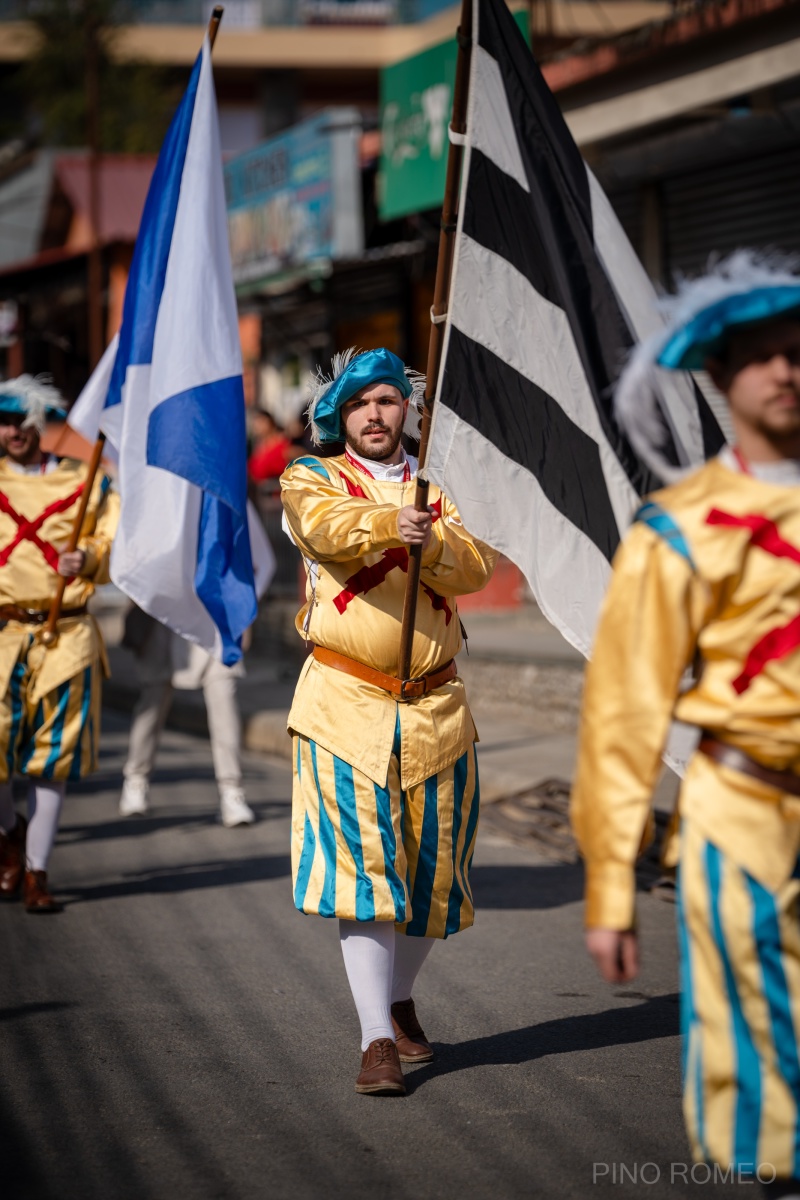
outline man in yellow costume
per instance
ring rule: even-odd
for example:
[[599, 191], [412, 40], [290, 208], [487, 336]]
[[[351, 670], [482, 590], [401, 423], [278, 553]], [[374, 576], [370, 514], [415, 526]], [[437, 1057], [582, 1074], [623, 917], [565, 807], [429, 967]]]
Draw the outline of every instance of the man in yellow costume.
[[[646, 832], [650, 799], [672, 717], [696, 727], [701, 738], [681, 786], [678, 887], [685, 1117], [694, 1157], [770, 1185], [768, 1195], [800, 1196], [800, 921], [800, 362], [800, 279], [787, 267], [740, 251], [701, 279], [685, 284], [671, 304], [667, 329], [637, 351], [618, 388], [617, 413], [632, 442], [663, 478], [676, 480], [647, 500], [617, 554], [587, 677], [572, 818], [586, 863], [586, 943], [604, 978], [615, 983], [632, 979], [639, 967], [634, 906], [634, 861]], [[706, 368], [727, 399], [736, 442], [700, 469], [681, 478], [657, 455], [665, 371]]]
[[[495, 553], [465, 532], [454, 506], [433, 486], [429, 510], [419, 514], [412, 504], [417, 463], [402, 448], [401, 435], [411, 407], [413, 417], [424, 382], [387, 349], [337, 356], [330, 379], [318, 375], [309, 412], [317, 443], [346, 442], [345, 453], [331, 458], [299, 457], [281, 479], [286, 522], [308, 568], [307, 600], [297, 619], [298, 632], [315, 647], [302, 670], [289, 718], [294, 760], [292, 862], [295, 906], [303, 912], [338, 918], [344, 961], [362, 1027], [362, 1065], [355, 1090], [376, 1095], [405, 1092], [400, 1062], [430, 1061], [434, 1054], [417, 1020], [411, 989], [432, 944], [473, 924], [469, 871], [476, 838], [479, 796], [474, 727], [454, 659], [463, 644], [455, 597], [484, 587], [494, 569]], [[398, 679], [399, 642], [409, 545], [422, 545], [422, 569], [410, 681]]]
[[[95, 479], [77, 551], [64, 553], [88, 474], [86, 465], [69, 459], [57, 459], [41, 451], [40, 438], [46, 418], [64, 415], [57, 391], [27, 375], [0, 385], [0, 522], [0, 897], [13, 900], [20, 891], [28, 913], [53, 913], [61, 910], [47, 882], [47, 863], [55, 838], [67, 781], [79, 781], [96, 768], [100, 718], [100, 677], [107, 669], [101, 634], [85, 606], [97, 583], [108, 582], [108, 560], [119, 506], [105, 475]], [[68, 578], [55, 643], [46, 648], [41, 637], [60, 575]], [[15, 812], [11, 784], [16, 773], [28, 779], [28, 821]]]

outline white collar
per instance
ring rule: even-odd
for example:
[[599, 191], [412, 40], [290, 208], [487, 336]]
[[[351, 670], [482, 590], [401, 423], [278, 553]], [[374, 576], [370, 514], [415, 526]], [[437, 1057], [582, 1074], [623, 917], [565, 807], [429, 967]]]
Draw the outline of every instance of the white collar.
[[[781, 461], [771, 462], [748, 462], [747, 466], [750, 474], [755, 478], [766, 483], [781, 486], [793, 486], [800, 485], [800, 461], [792, 459], [786, 459]], [[728, 469], [741, 473], [742, 469], [738, 460], [731, 447], [726, 445], [720, 452], [719, 458]]]
[[44, 453], [41, 462], [35, 464], [25, 465], [17, 463], [8, 456], [6, 456], [6, 462], [9, 468], [16, 473], [28, 476], [37, 476], [50, 474], [58, 465], [58, 459], [54, 456], [50, 454]]
[[403, 450], [401, 461], [395, 464], [387, 464], [377, 461], [367, 459], [357, 454], [349, 445], [347, 451], [350, 457], [363, 467], [367, 474], [380, 481], [404, 482], [407, 464], [412, 479], [416, 473], [418, 464], [416, 459], [409, 455]]

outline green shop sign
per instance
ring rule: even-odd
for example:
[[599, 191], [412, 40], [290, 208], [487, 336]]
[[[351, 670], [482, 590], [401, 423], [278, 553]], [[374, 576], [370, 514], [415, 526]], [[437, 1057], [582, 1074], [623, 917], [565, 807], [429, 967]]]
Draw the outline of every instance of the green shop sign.
[[[380, 219], [390, 220], [441, 205], [444, 195], [448, 142], [447, 132], [451, 114], [458, 43], [454, 38], [382, 70], [380, 83], [382, 148], [378, 195]], [[523, 9], [513, 14], [525, 38], [529, 41], [527, 12]]]

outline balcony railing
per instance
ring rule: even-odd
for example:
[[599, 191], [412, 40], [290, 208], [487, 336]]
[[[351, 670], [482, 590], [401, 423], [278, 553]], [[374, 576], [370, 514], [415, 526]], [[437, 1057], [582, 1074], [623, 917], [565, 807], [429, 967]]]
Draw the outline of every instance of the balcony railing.
[[[416, 23], [454, 5], [458, 0], [225, 0], [225, 27], [230, 28], [257, 28], [267, 26], [301, 26], [325, 24], [348, 25], [384, 25]], [[206, 23], [213, 7], [213, 0], [122, 0], [119, 18], [140, 24], [189, 24], [198, 25]], [[22, 20], [31, 10], [30, 0], [0, 0], [0, 20]]]

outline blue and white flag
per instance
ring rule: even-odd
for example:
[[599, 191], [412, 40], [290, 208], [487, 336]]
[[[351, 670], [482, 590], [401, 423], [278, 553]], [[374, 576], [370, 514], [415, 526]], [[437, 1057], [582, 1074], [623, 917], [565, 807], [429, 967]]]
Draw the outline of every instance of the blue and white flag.
[[131, 266], [116, 353], [110, 348], [72, 413], [70, 424], [90, 437], [93, 414], [118, 456], [121, 518], [110, 561], [112, 580], [144, 610], [185, 638], [200, 644], [228, 665], [241, 658], [240, 637], [255, 618], [257, 608], [246, 507], [246, 441], [241, 352], [229, 250], [218, 121], [209, 43], [206, 37], [182, 101], [165, 138], [149, 190]]

